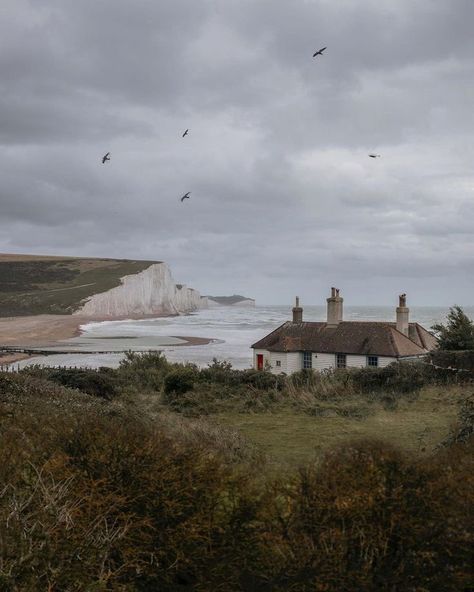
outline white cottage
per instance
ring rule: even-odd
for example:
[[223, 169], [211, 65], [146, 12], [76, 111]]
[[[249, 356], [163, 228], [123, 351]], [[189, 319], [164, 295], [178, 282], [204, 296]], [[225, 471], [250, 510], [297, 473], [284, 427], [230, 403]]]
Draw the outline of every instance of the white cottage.
[[343, 299], [336, 288], [331, 288], [331, 296], [327, 300], [327, 322], [303, 322], [303, 310], [299, 305], [298, 297], [293, 311], [293, 320], [286, 322], [267, 336], [252, 345], [254, 352], [254, 368], [262, 370], [268, 366], [273, 374], [285, 373], [289, 374], [304, 369], [313, 369], [317, 370], [352, 367], [383, 367], [398, 360], [411, 359], [424, 356], [437, 347], [437, 339], [419, 324], [409, 322], [409, 310], [406, 305], [406, 294], [399, 296], [399, 305], [396, 309], [396, 322], [343, 321]]

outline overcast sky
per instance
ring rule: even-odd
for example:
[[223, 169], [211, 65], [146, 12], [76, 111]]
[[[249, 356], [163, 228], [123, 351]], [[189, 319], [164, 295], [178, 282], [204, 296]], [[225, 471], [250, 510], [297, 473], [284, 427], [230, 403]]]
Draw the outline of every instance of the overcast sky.
[[[400, 292], [408, 292], [408, 304], [431, 305], [474, 304], [474, 0], [125, 0], [2, 0], [0, 10], [0, 252], [154, 259], [168, 262], [176, 280], [213, 295], [243, 293], [263, 303], [288, 303], [298, 293], [303, 303], [323, 304], [332, 284], [340, 288], [346, 304], [392, 304]], [[313, 52], [326, 45], [325, 55], [312, 59]], [[102, 166], [100, 158], [108, 150], [112, 161]], [[192, 197], [181, 204], [179, 197], [190, 190]]]

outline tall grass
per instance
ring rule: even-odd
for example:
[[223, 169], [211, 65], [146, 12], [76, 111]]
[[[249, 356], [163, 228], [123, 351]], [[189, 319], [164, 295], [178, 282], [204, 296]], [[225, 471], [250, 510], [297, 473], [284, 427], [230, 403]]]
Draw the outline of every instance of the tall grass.
[[473, 497], [474, 464], [471, 444], [454, 445], [423, 461], [416, 461], [377, 441], [347, 445], [330, 452], [321, 462], [304, 467], [293, 476], [266, 477], [263, 459], [236, 451], [246, 443], [234, 439], [234, 453], [226, 451], [232, 438], [199, 422], [166, 417], [161, 423], [135, 417], [107, 402], [101, 408], [66, 409], [45, 397], [35, 407], [0, 404], [0, 589], [8, 592], [39, 590], [176, 591], [311, 591], [315, 590], [414, 591], [428, 590], [467, 591], [473, 582], [469, 555], [473, 543], [472, 516], [468, 510]]

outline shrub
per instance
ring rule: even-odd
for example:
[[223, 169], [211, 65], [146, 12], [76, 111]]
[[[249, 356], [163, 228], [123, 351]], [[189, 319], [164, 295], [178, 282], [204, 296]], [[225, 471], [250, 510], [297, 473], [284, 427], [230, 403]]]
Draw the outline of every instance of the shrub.
[[[153, 428], [145, 422], [126, 417], [101, 418], [85, 413], [56, 423], [56, 434], [37, 430], [34, 418], [27, 415], [17, 414], [15, 426], [0, 430], [0, 468], [5, 486], [0, 491], [0, 580], [3, 590], [127, 590], [139, 592], [151, 590], [173, 591], [183, 589], [209, 590], [216, 589], [237, 590], [240, 566], [245, 554], [255, 555], [256, 542], [251, 526], [258, 508], [258, 498], [248, 485], [248, 478], [226, 466], [219, 454], [194, 439], [192, 444]], [[25, 434], [22, 440], [18, 439], [18, 432]]]
[[151, 351], [142, 353], [132, 352], [128, 352], [120, 363], [118, 370], [118, 374], [120, 378], [127, 386], [133, 390], [141, 389], [155, 391], [161, 391], [165, 376], [170, 372], [173, 366], [168, 362], [162, 352], [158, 351]]
[[282, 391], [286, 383], [286, 376], [282, 375], [275, 375], [270, 372], [251, 369], [240, 371], [239, 375], [241, 384], [248, 385], [261, 390], [267, 390]]
[[193, 389], [194, 384], [199, 375], [197, 370], [193, 367], [184, 366], [173, 370], [167, 374], [164, 380], [164, 388], [165, 400], [168, 400], [169, 395], [181, 395]]
[[[430, 461], [424, 466], [409, 461], [396, 450], [375, 441], [342, 448], [329, 453], [320, 465], [303, 468], [287, 487], [286, 496], [274, 497], [274, 512], [280, 517], [271, 523], [272, 535], [266, 535], [277, 543], [279, 553], [288, 559], [275, 568], [272, 590], [296, 590], [300, 591], [325, 590], [362, 590], [369, 592], [397, 590], [444, 590], [452, 592], [469, 589], [470, 569], [469, 550], [473, 540], [472, 532], [467, 534], [472, 523], [462, 525], [462, 495], [468, 495], [470, 485], [460, 485], [461, 474], [471, 482], [472, 456], [465, 456], [460, 464], [458, 459]], [[450, 486], [454, 478], [456, 486]]]
[[[375, 592], [438, 590], [453, 592], [470, 590], [472, 583], [473, 522], [469, 511], [473, 490], [474, 460], [472, 440], [446, 448], [419, 462], [382, 443], [370, 442], [346, 445], [330, 452], [318, 463], [268, 479], [262, 467], [261, 456], [247, 449], [241, 436], [201, 421], [190, 422], [171, 414], [148, 420], [132, 416], [129, 410], [28, 375], [0, 376], [0, 589], [10, 592], [26, 590], [101, 590], [138, 592], [187, 590], [305, 592], [337, 590]], [[461, 416], [472, 423], [472, 406], [466, 406]], [[82, 403], [76, 406], [56, 404], [60, 399]], [[285, 395], [275, 389], [270, 395], [277, 400]], [[196, 382], [194, 390], [199, 394], [205, 383]], [[215, 393], [214, 399], [224, 401], [227, 396]], [[260, 402], [259, 391], [247, 389]], [[194, 391], [186, 391], [181, 397], [193, 396]], [[97, 407], [83, 404], [90, 399]]]
[[47, 379], [55, 383], [84, 392], [88, 394], [103, 398], [109, 400], [115, 397], [118, 393], [117, 382], [114, 373], [106, 369], [93, 370], [89, 369], [71, 369], [51, 368], [43, 370]]
[[474, 430], [474, 395], [469, 395], [464, 401], [459, 411], [457, 424], [444, 441], [440, 445], [440, 447], [448, 447], [458, 443], [467, 443], [473, 438]]

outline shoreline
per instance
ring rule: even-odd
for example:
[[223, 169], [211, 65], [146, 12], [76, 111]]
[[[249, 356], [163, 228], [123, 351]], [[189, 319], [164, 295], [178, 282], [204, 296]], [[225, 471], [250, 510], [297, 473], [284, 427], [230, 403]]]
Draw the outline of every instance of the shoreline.
[[[32, 349], [62, 345], [65, 340], [82, 335], [81, 326], [94, 322], [151, 319], [149, 318], [167, 318], [174, 315], [157, 315], [117, 317], [88, 317], [76, 315], [39, 315], [19, 317], [0, 317], [0, 366], [7, 365], [37, 356], [22, 352], [1, 351], [1, 347], [21, 348]], [[214, 341], [212, 338], [206, 338], [190, 336], [168, 336], [179, 338], [186, 342], [178, 345], [181, 347], [201, 345], [206, 345]]]

